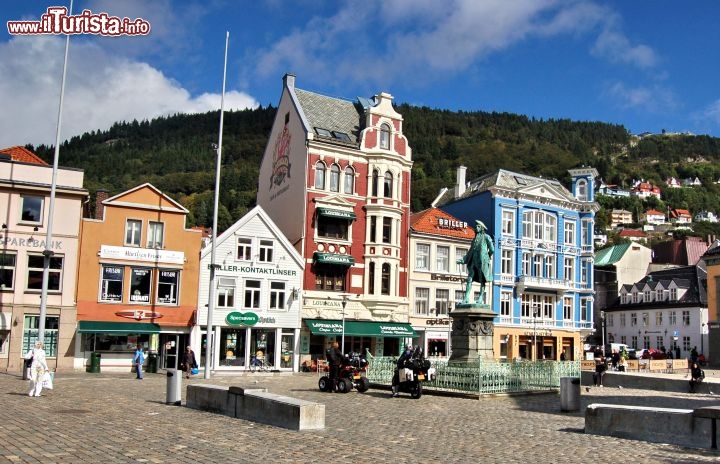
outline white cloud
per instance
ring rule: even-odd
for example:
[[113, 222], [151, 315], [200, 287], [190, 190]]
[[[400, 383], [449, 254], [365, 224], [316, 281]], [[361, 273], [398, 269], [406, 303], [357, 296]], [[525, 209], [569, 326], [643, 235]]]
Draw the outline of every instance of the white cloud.
[[[63, 109], [62, 140], [93, 130], [105, 130], [117, 121], [141, 120], [177, 113], [203, 112], [220, 108], [220, 94], [206, 94], [194, 97], [177, 82], [167, 78], [164, 74], [146, 63], [122, 58], [99, 47], [96, 42], [71, 39]], [[55, 139], [65, 39], [60, 37], [36, 36], [32, 37], [14, 37], [0, 45], [0, 75], [13, 77], [0, 80], [0, 99], [4, 104], [4, 111], [0, 113], [0, 146], [32, 144], [54, 144]], [[258, 103], [252, 96], [236, 91], [226, 91], [225, 110], [257, 107]]]
[[672, 91], [657, 85], [649, 87], [644, 86], [634, 87], [630, 87], [621, 82], [616, 82], [607, 85], [603, 93], [604, 97], [610, 99], [616, 107], [623, 109], [629, 109], [638, 110], [654, 114], [658, 114], [676, 110], [679, 106], [677, 99]]
[[713, 102], [709, 105], [702, 111], [701, 116], [698, 120], [705, 123], [709, 122], [713, 125], [720, 125], [720, 99]]

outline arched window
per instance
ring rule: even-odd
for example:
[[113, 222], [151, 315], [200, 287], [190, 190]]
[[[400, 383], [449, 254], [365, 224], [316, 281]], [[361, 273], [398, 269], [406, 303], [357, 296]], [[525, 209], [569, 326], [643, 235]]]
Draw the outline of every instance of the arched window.
[[330, 191], [335, 192], [339, 192], [340, 176], [340, 167], [336, 164], [332, 164], [330, 170]]
[[325, 164], [318, 160], [315, 167], [315, 189], [325, 189], [325, 173], [326, 169]]
[[390, 295], [390, 266], [387, 262], [382, 265], [381, 276], [381, 295]]
[[344, 189], [344, 194], [354, 194], [354, 183], [355, 171], [351, 166], [347, 166], [345, 170]]
[[578, 180], [577, 184], [576, 193], [576, 198], [581, 201], [587, 201], [588, 197], [587, 186], [587, 181], [583, 179], [579, 180]]
[[390, 149], [390, 126], [385, 123], [381, 125], [380, 132], [380, 149]]
[[378, 170], [373, 170], [372, 177], [372, 187], [371, 196], [377, 197], [378, 196], [378, 192], [379, 174]]
[[387, 171], [384, 176], [384, 197], [387, 198], [392, 198], [393, 188], [393, 177], [391, 172]]

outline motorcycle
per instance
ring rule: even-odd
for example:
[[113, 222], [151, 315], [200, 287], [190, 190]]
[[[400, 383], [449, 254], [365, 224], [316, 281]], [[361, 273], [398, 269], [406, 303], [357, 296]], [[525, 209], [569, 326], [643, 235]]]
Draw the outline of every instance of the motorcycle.
[[416, 349], [412, 356], [401, 363], [395, 370], [392, 381], [392, 386], [393, 396], [397, 396], [399, 392], [409, 393], [413, 399], [418, 399], [422, 396], [423, 382], [435, 380], [436, 376], [435, 368], [432, 368], [430, 361], [424, 358], [421, 350]]
[[354, 388], [359, 392], [364, 392], [369, 389], [370, 383], [365, 374], [368, 364], [367, 360], [358, 353], [352, 352], [343, 356], [341, 367], [339, 369], [336, 385], [333, 385], [328, 375], [322, 376], [317, 383], [321, 391], [329, 391], [333, 389], [341, 393], [346, 393], [350, 391]]

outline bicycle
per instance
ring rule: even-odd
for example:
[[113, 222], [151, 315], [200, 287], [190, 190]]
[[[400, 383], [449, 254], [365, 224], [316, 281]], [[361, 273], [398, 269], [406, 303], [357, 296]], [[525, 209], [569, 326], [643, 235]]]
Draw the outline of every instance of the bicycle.
[[264, 357], [258, 357], [253, 355], [251, 357], [249, 369], [251, 373], [258, 372], [270, 372], [273, 370], [273, 366], [266, 362]]

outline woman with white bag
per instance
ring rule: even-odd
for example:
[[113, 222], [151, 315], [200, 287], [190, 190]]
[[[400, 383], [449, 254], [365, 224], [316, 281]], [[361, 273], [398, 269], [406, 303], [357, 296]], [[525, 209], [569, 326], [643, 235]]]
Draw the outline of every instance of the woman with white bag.
[[43, 386], [44, 375], [49, 374], [49, 369], [46, 360], [46, 355], [43, 346], [43, 342], [37, 341], [34, 348], [25, 355], [25, 359], [32, 359], [30, 370], [30, 376], [31, 388], [28, 394], [28, 396], [40, 397]]

